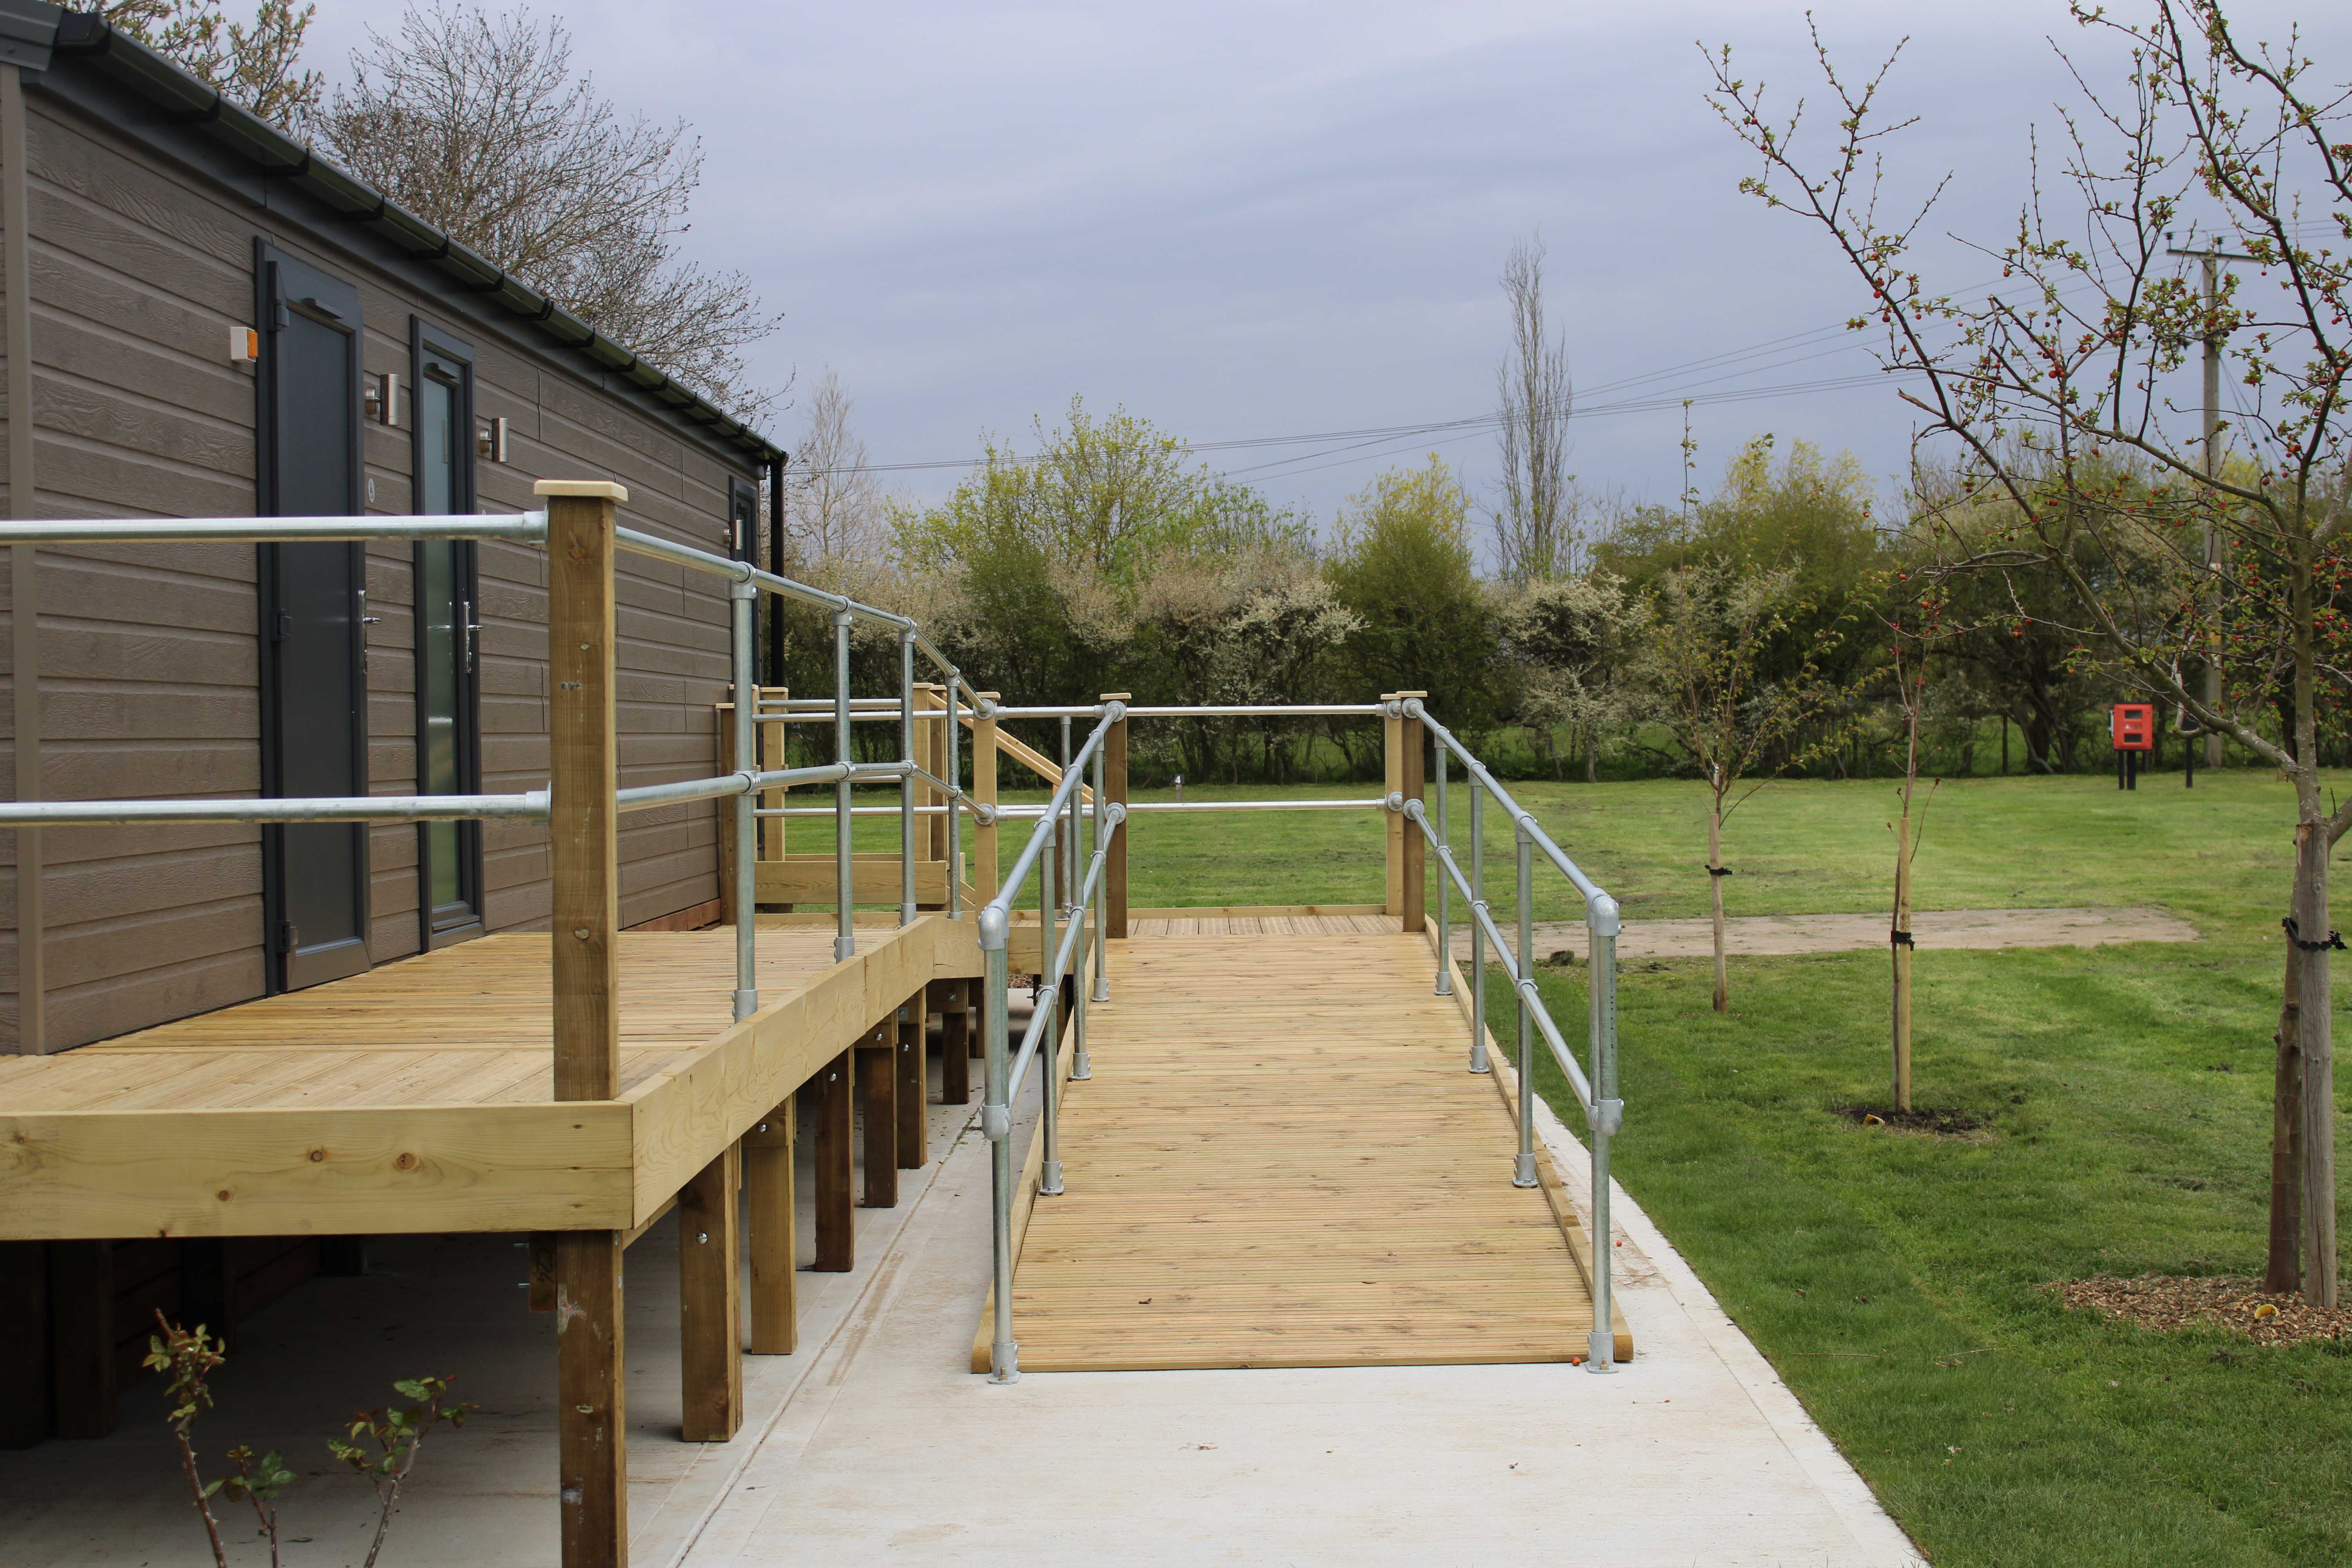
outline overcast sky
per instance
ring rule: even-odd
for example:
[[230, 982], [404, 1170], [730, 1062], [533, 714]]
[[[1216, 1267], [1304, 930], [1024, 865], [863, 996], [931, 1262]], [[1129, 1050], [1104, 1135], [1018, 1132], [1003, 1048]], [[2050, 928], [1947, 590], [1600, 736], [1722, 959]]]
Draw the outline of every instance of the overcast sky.
[[[1588, 487], [1670, 501], [1683, 488], [1679, 398], [1766, 388], [1766, 395], [1693, 409], [1702, 480], [1711, 486], [1738, 443], [1762, 430], [1850, 451], [1892, 488], [1905, 467], [1911, 422], [1886, 387], [1769, 392], [1871, 369], [1856, 335], [1814, 333], [1854, 312], [1856, 293], [1818, 230], [1737, 192], [1750, 163], [1700, 97], [1707, 77], [1695, 41], [1732, 44], [1740, 75], [1816, 93], [1801, 4], [1545, 5], [1493, 0], [1004, 6], [905, 4], [783, 7], [739, 0], [571, 0], [576, 58], [625, 109], [693, 121], [708, 158], [688, 246], [698, 260], [744, 270], [786, 323], [754, 362], [773, 383], [836, 370], [855, 400], [854, 424], [880, 464], [969, 459], [985, 431], [1022, 445], [1076, 393], [1202, 443], [1473, 418], [1489, 410], [1507, 322], [1495, 276], [1513, 238], [1539, 230], [1550, 247], [1550, 310], [1570, 347], [1580, 403], [1572, 466]], [[1935, 228], [1995, 242], [2025, 191], [2029, 129], [2067, 89], [2046, 39], [2084, 47], [2062, 4], [1889, 5], [1816, 0], [1833, 52], [1860, 69], [1910, 31], [1893, 100], [1925, 121], [1894, 149], [1906, 187], [1957, 172]], [[1379, 468], [1436, 449], [1482, 489], [1496, 471], [1491, 433], [1360, 445], [1344, 440], [1208, 454], [1220, 467], [1326, 520]], [[2352, 7], [2242, 5], [2244, 33], [2271, 37], [2300, 12], [2330, 80], [2352, 79]], [[396, 18], [398, 5], [323, 0], [311, 58], [332, 71], [366, 21]], [[1928, 250], [1951, 286], [1985, 282], [1985, 263], [1942, 243]], [[945, 494], [961, 470], [933, 468], [887, 476], [921, 497]], [[1730, 369], [1675, 367], [1779, 342]], [[797, 408], [770, 428], [789, 447], [801, 433]], [[1634, 398], [1668, 405], [1655, 412], [1603, 413]]]

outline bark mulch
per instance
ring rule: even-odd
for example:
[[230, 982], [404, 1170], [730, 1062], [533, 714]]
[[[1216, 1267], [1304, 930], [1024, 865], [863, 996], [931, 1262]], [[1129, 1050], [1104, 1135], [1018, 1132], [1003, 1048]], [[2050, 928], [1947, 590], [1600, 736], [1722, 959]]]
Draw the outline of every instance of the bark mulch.
[[2309, 1305], [2299, 1295], [2265, 1293], [2257, 1280], [2230, 1278], [2148, 1276], [2134, 1279], [2105, 1277], [2059, 1281], [2046, 1287], [2069, 1306], [2167, 1333], [2195, 1326], [2216, 1326], [2242, 1331], [2257, 1344], [2271, 1345], [2343, 1339], [2352, 1335], [2352, 1308], [2323, 1309]]

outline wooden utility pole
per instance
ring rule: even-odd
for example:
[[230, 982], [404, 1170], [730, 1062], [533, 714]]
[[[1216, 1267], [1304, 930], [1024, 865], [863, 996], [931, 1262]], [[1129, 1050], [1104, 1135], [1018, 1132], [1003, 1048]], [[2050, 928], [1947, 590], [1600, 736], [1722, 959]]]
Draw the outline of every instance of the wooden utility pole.
[[[553, 1086], [557, 1100], [610, 1100], [618, 1096], [616, 776], [614, 557], [617, 506], [627, 499], [624, 487], [605, 482], [541, 480], [534, 487], [549, 511], [551, 803]], [[564, 1231], [554, 1236], [562, 1553], [565, 1568], [625, 1568], [628, 1552], [622, 1231]]]

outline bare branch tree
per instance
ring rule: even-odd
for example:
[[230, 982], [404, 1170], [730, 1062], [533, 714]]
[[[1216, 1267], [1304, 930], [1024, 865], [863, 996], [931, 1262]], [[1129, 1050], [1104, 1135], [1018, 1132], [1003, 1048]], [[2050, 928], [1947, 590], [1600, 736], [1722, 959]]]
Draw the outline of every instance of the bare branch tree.
[[788, 471], [782, 533], [792, 567], [813, 580], [836, 586], [844, 573], [869, 574], [882, 560], [887, 527], [887, 503], [867, 465], [867, 449], [848, 423], [852, 403], [835, 371], [828, 368], [815, 387], [805, 432], [796, 449], [797, 461]]
[[261, 0], [250, 24], [228, 20], [220, 0], [112, 0], [100, 8], [100, 17], [113, 27], [149, 46], [263, 119], [293, 129], [301, 130], [319, 108], [324, 86], [320, 72], [299, 68], [299, 55], [316, 5], [282, 0]]
[[526, 7], [496, 16], [443, 2], [426, 9], [412, 5], [391, 35], [373, 30], [351, 58], [352, 78], [313, 119], [315, 143], [409, 209], [562, 303], [591, 325], [748, 421], [773, 412], [778, 395], [752, 383], [740, 352], [776, 331], [782, 317], [766, 312], [740, 272], [709, 273], [681, 255], [689, 203], [701, 177], [701, 147], [683, 120], [666, 124], [622, 117], [588, 74], [572, 70], [570, 35], [559, 19], [538, 23]]
[[[2346, 330], [2352, 263], [2329, 242], [2352, 240], [2352, 88], [2315, 85], [2294, 29], [2282, 47], [2242, 46], [2216, 0], [2150, 0], [2141, 23], [2125, 23], [2085, 3], [2071, 7], [2077, 26], [2120, 46], [2125, 68], [2116, 89], [2097, 89], [2062, 51], [2082, 101], [2062, 114], [2063, 212], [2046, 209], [2037, 146], [2034, 184], [2009, 239], [1982, 248], [2010, 282], [1979, 303], [1927, 289], [1907, 256], [1942, 183], [1908, 216], [1882, 216], [1880, 146], [1911, 121], [1887, 120], [1879, 104], [1895, 56], [1864, 81], [1842, 77], [1815, 31], [1814, 46], [1837, 119], [1822, 157], [1801, 162], [1794, 149], [1803, 108], [1774, 120], [1761, 89], [1733, 75], [1728, 50], [1712, 58], [1715, 109], [1762, 161], [1743, 189], [1819, 224], [1871, 296], [1867, 313], [1886, 333], [1881, 363], [1917, 382], [1900, 395], [1961, 458], [1960, 510], [1997, 496], [2012, 521], [1986, 533], [1947, 529], [1952, 552], [1929, 577], [1990, 573], [2064, 584], [2066, 630], [2106, 673], [2223, 734], [2277, 769], [2296, 796], [2295, 868], [2284, 927], [2292, 972], [2280, 1037], [2281, 1082], [2301, 1089], [2294, 1149], [2281, 1117], [2274, 1161], [2302, 1162], [2301, 1178], [2274, 1184], [2274, 1194], [2301, 1193], [2300, 1258], [2272, 1258], [2271, 1279], [2297, 1275], [2315, 1304], [2337, 1304], [2328, 904], [2328, 854], [2352, 822], [2352, 801], [2330, 807], [2319, 770], [2319, 719], [2352, 689], [2352, 629], [2340, 608], [2347, 576], [2344, 398], [2352, 350]], [[2199, 422], [2168, 394], [2191, 349], [2222, 342], [2240, 384], [2227, 458], [2209, 454]], [[2194, 206], [2218, 215], [2218, 238], [2246, 253], [2272, 283], [2254, 303], [2228, 277], [2210, 303], [2169, 251]], [[2216, 701], [2201, 675], [2217, 662], [2225, 679]], [[2029, 619], [2028, 597], [2011, 595], [2011, 618]]]
[[1500, 572], [1507, 580], [1522, 583], [1559, 577], [1573, 570], [1576, 544], [1570, 477], [1565, 469], [1573, 393], [1565, 338], [1550, 335], [1546, 323], [1543, 269], [1548, 250], [1539, 236], [1515, 243], [1498, 281], [1511, 310], [1512, 349], [1496, 372], [1503, 476], [1501, 503], [1493, 515]]

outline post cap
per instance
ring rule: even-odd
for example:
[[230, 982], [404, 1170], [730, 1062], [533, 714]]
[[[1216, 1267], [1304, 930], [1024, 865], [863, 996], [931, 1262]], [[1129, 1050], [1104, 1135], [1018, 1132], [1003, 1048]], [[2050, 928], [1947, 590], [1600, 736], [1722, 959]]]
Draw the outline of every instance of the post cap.
[[615, 482], [600, 480], [541, 479], [534, 482], [533, 494], [541, 497], [560, 497], [611, 500], [616, 503], [625, 503], [628, 499], [627, 488]]

